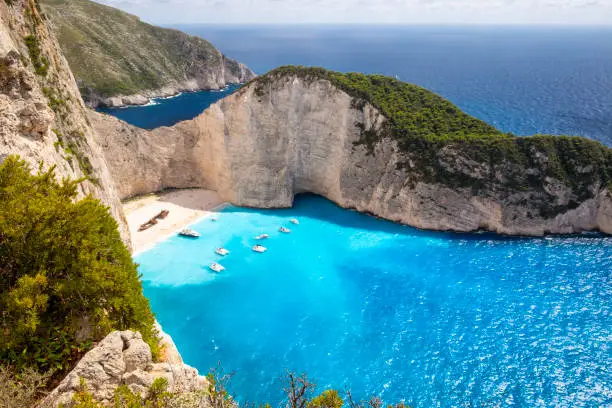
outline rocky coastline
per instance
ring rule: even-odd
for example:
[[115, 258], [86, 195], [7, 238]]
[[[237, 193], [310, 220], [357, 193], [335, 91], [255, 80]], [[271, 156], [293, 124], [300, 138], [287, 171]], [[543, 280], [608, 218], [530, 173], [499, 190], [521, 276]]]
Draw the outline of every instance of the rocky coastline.
[[174, 84], [169, 84], [157, 89], [145, 90], [135, 94], [125, 95], [116, 95], [108, 97], [101, 95], [94, 90], [86, 88], [81, 88], [81, 92], [85, 103], [88, 107], [93, 109], [104, 108], [115, 108], [131, 106], [142, 106], [151, 103], [153, 99], [162, 98], [170, 98], [178, 96], [183, 93], [189, 93], [201, 91], [211, 91], [222, 90], [231, 85], [240, 85], [255, 77], [255, 74], [242, 64], [240, 64], [244, 69], [245, 74], [235, 78], [228, 82], [222, 81], [215, 83], [203, 82], [195, 78]]
[[86, 0], [40, 0], [40, 7], [49, 18], [50, 24], [74, 75], [85, 104], [91, 108], [148, 104], [151, 98], [172, 96], [182, 92], [221, 89], [227, 85], [247, 82], [255, 76], [254, 72], [240, 62], [228, 57], [203, 38], [189, 35], [178, 30], [154, 26], [142, 21], [136, 16], [94, 1]]
[[[107, 206], [127, 247], [131, 248], [130, 234], [121, 200], [170, 188], [203, 188], [217, 192], [221, 201], [249, 207], [271, 208], [290, 207], [296, 194], [309, 192], [324, 196], [341, 206], [423, 229], [467, 232], [485, 230], [502, 234], [535, 236], [598, 231], [612, 235], [612, 196], [609, 177], [610, 150], [588, 142], [567, 143], [573, 148], [563, 153], [573, 172], [550, 173], [560, 166], [556, 146], [545, 141], [528, 146], [518, 162], [511, 156], [480, 158], [465, 151], [463, 143], [450, 143], [423, 156], [421, 151], [411, 151], [394, 138], [382, 135], [392, 121], [379, 107], [324, 78], [304, 76], [298, 71], [289, 74], [264, 76], [211, 106], [195, 119], [150, 131], [136, 128], [115, 118], [87, 109], [74, 77], [52, 31], [34, 0], [0, 1], [0, 162], [9, 155], [20, 155], [33, 169], [54, 167], [57, 178], [79, 179], [77, 198], [94, 196]], [[165, 377], [172, 391], [186, 393], [203, 391], [208, 385], [195, 369], [185, 365], [168, 335], [162, 335], [166, 352], [165, 363], [153, 362], [151, 351], [138, 332], [113, 331], [88, 353], [43, 403], [69, 407], [83, 377], [97, 398], [109, 403], [115, 387], [126, 384], [134, 392], [145, 393], [156, 377]], [[112, 106], [143, 103], [153, 96], [175, 94], [181, 90], [218, 89], [229, 83], [241, 83], [252, 77], [247, 68], [231, 60], [232, 70], [214, 69], [201, 77], [146, 93], [141, 93], [104, 102]], [[429, 176], [425, 178], [423, 168], [428, 166]], [[219, 52], [217, 60], [226, 63]], [[520, 144], [514, 138], [507, 143]]]
[[[606, 180], [602, 179], [591, 165], [577, 169], [584, 182], [578, 187], [550, 176], [540, 176], [532, 186], [510, 182], [513, 178], [546, 173], [551, 159], [545, 150], [532, 149], [528, 163], [518, 166], [504, 159], [499, 162], [477, 161], [463, 152], [461, 146], [450, 145], [435, 152], [432, 165], [452, 180], [468, 180], [467, 186], [423, 178], [416, 163], [418, 158], [402, 152], [397, 142], [389, 138], [380, 139], [371, 148], [361, 143], [362, 129], [382, 129], [387, 119], [377, 108], [366, 102], [357, 107], [355, 99], [324, 79], [306, 79], [292, 75], [270, 81], [265, 93], [261, 93], [257, 80], [213, 105], [196, 118], [173, 126], [145, 131], [108, 116], [93, 112], [89, 114], [122, 199], [165, 189], [197, 187], [216, 191], [222, 199], [235, 205], [264, 208], [290, 207], [296, 194], [310, 192], [326, 197], [339, 205], [419, 228], [431, 230], [469, 232], [484, 230], [509, 235], [541, 236], [547, 234], [566, 234], [594, 231], [612, 234], [612, 199]], [[469, 183], [485, 186], [478, 192]]]

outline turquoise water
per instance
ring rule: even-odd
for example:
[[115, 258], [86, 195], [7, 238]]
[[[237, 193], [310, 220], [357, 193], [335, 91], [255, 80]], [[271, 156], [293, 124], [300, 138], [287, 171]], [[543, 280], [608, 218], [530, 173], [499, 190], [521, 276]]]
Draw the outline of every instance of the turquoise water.
[[[307, 195], [297, 197], [294, 209], [260, 210], [226, 207], [215, 222], [207, 218], [193, 226], [203, 234], [197, 241], [176, 236], [137, 256], [146, 292], [163, 327], [174, 338], [186, 362], [205, 372], [220, 361], [226, 371], [236, 371], [231, 388], [242, 401], [279, 403], [282, 399], [279, 377], [285, 368], [307, 372], [320, 387], [351, 388], [358, 398], [376, 394], [389, 403], [403, 399], [413, 407], [547, 406], [600, 407], [612, 405], [612, 313], [612, 238], [592, 236], [533, 239], [514, 239], [485, 234], [459, 234], [424, 232], [339, 208], [323, 198]], [[250, 250], [258, 233], [270, 233], [265, 254], [257, 254]], [[227, 271], [217, 275], [207, 271], [207, 264], [220, 258]], [[232, 252], [222, 259], [213, 252], [220, 245]], [[281, 224], [293, 229], [291, 235], [277, 232]], [[299, 226], [288, 223], [291, 217], [299, 218]]]

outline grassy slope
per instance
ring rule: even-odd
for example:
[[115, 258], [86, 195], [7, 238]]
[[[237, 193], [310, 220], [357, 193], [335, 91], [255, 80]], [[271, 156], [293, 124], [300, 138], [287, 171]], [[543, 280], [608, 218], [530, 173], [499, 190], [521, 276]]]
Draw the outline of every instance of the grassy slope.
[[[572, 187], [578, 200], [591, 197], [590, 187], [599, 182], [608, 186], [612, 185], [612, 150], [595, 141], [581, 137], [538, 135], [527, 137], [518, 137], [503, 132], [463, 112], [449, 101], [434, 93], [418, 86], [380, 75], [367, 75], [356, 73], [344, 74], [323, 69], [287, 66], [272, 71], [251, 81], [255, 86], [255, 92], [262, 97], [265, 93], [267, 86], [287, 76], [297, 76], [307, 79], [325, 79], [355, 98], [354, 107], [361, 110], [366, 101], [379, 109], [389, 121], [380, 132], [361, 128], [361, 142], [371, 149], [381, 138], [390, 137], [397, 141], [400, 148], [415, 165], [414, 170], [424, 178], [452, 185], [470, 186], [476, 189], [486, 190], [492, 188], [486, 182], [496, 180], [492, 170], [489, 181], [475, 180], [464, 175], [448, 172], [438, 166], [440, 149], [450, 145], [465, 157], [490, 165], [491, 169], [499, 169], [502, 165], [507, 168], [505, 184], [513, 190], [541, 189], [546, 176], [553, 177]], [[523, 170], [536, 167], [540, 174], [528, 175]], [[540, 152], [546, 156], [545, 163], [540, 158]], [[594, 169], [589, 172], [579, 171], [590, 167]]]
[[171, 81], [188, 79], [199, 69], [197, 65], [213, 67], [223, 64], [222, 56], [212, 44], [198, 37], [189, 36], [179, 31], [152, 26], [143, 22], [137, 17], [113, 8], [86, 0], [42, 0], [43, 8], [56, 28], [61, 47], [81, 88], [89, 88], [104, 96], [111, 96], [119, 94], [133, 94], [142, 90], [159, 88]]

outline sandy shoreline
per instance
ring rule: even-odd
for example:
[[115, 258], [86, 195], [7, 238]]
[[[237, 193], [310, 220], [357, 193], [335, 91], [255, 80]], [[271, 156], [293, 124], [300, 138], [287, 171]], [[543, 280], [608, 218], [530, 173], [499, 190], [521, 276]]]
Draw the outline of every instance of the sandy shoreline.
[[[221, 207], [224, 203], [216, 192], [203, 189], [183, 189], [147, 195], [131, 199], [123, 203], [123, 207], [127, 220], [131, 235], [134, 255], [151, 248], [157, 243], [175, 233], [182, 228], [214, 213], [214, 209]], [[138, 227], [164, 209], [169, 211], [168, 216], [157, 224], [147, 230], [139, 232]]]

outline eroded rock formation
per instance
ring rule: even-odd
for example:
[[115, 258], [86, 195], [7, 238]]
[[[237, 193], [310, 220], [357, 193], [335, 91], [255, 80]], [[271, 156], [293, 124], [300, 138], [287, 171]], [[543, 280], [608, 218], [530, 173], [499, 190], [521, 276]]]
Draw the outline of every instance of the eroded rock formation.
[[203, 391], [207, 389], [208, 385], [206, 378], [199, 375], [196, 369], [175, 361], [154, 363], [149, 346], [143, 341], [140, 333], [129, 331], [116, 331], [111, 333], [83, 357], [76, 366], [48, 396], [40, 404], [40, 408], [72, 407], [75, 403], [73, 396], [82, 389], [81, 381], [96, 400], [104, 404], [112, 404], [115, 390], [121, 385], [127, 385], [132, 392], [145, 396], [156, 378], [165, 378], [168, 382], [168, 391], [172, 393], [181, 394]]
[[[116, 119], [95, 113], [90, 114], [122, 198], [170, 187], [201, 187], [215, 190], [226, 200], [237, 205], [257, 207], [289, 207], [297, 193], [310, 192], [324, 196], [340, 205], [420, 228], [435, 230], [472, 231], [483, 229], [505, 234], [536, 235], [597, 230], [612, 234], [612, 199], [606, 183], [588, 166], [576, 170], [586, 176], [580, 192], [566, 182], [546, 176], [547, 157], [545, 152], [534, 149], [530, 154], [530, 163], [521, 167], [503, 160], [498, 163], [476, 161], [452, 146], [438, 150], [430, 166], [455, 180], [460, 178], [469, 181], [463, 184], [438, 182], [423, 178], [417, 164], [418, 152], [401, 151], [394, 140], [385, 138], [375, 143], [371, 151], [361, 141], [363, 129], [379, 130], [387, 119], [369, 103], [356, 104], [353, 98], [327, 81], [290, 76], [266, 84], [264, 89], [254, 82], [213, 105], [194, 120], [182, 122], [170, 128], [159, 128], [150, 132], [135, 128]], [[526, 176], [537, 178], [537, 187], [516, 186], [508, 182]]]
[[93, 136], [93, 131], [86, 114], [86, 109], [79, 94], [75, 81], [57, 44], [34, 0], [14, 0], [10, 2], [0, 2], [0, 160], [8, 154], [18, 154], [30, 164], [35, 171], [42, 162], [44, 169], [55, 165], [57, 178], [88, 178], [80, 184], [79, 195], [93, 194], [110, 207], [112, 214], [118, 222], [123, 239], [129, 244], [129, 234], [116, 190], [103, 155]]

